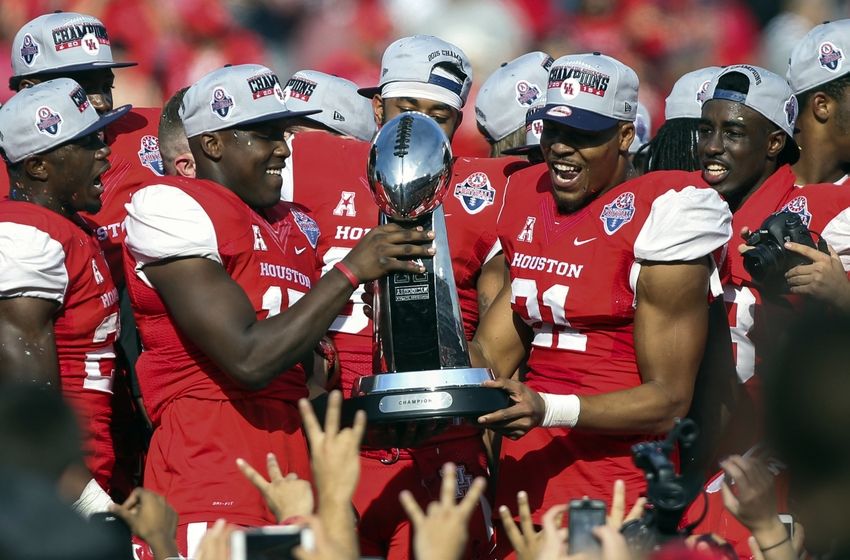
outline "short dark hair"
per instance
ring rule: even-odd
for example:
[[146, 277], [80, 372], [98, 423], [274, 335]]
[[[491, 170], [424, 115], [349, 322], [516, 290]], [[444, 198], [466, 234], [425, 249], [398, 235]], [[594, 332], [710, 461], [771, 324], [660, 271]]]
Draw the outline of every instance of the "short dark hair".
[[177, 91], [167, 101], [163, 107], [158, 128], [158, 137], [160, 150], [164, 165], [167, 164], [166, 172], [171, 173], [171, 167], [176, 157], [184, 148], [188, 151], [188, 140], [185, 133], [182, 120], [179, 113], [185, 93], [190, 88], [184, 87]]
[[850, 73], [844, 75], [824, 83], [802, 92], [796, 95], [800, 109], [806, 106], [814, 95], [818, 92], [822, 92], [833, 99], [838, 100], [843, 96], [846, 89], [850, 84]]

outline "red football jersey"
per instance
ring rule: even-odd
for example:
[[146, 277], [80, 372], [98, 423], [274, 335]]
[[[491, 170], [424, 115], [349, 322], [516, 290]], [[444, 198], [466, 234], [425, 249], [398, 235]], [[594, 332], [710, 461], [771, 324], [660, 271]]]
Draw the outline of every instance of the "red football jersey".
[[[572, 214], [560, 214], [554, 202], [547, 166], [535, 166], [511, 176], [497, 230], [510, 271], [512, 309], [534, 331], [525, 383], [536, 390], [549, 393], [591, 395], [629, 389], [642, 383], [632, 335], [637, 281], [642, 261], [668, 262], [693, 260], [712, 254], [724, 246], [731, 236], [729, 207], [714, 190], [693, 186], [702, 184], [695, 175], [676, 171], [652, 173], [615, 187]], [[645, 434], [611, 435], [564, 429], [536, 429], [517, 441], [503, 440], [500, 485], [497, 491], [497, 504], [513, 505], [518, 490], [528, 490], [536, 522], [550, 506], [587, 495], [610, 501], [614, 479], [623, 478], [632, 502], [644, 487], [643, 473], [632, 464], [630, 446], [653, 437]], [[712, 291], [719, 296], [720, 286], [715, 270], [711, 283]], [[540, 469], [545, 470], [530, 483], [525, 473]]]
[[117, 286], [123, 286], [124, 274], [122, 263], [123, 220], [126, 216], [125, 204], [129, 202], [132, 195], [142, 184], [164, 174], [162, 159], [159, 151], [158, 128], [161, 110], [157, 108], [135, 108], [105, 130], [105, 140], [111, 151], [109, 158], [112, 167], [102, 176], [104, 191], [102, 195], [102, 209], [96, 214], [81, 213], [96, 231]]
[[[741, 206], [733, 215], [733, 229], [737, 234], [744, 226], [755, 232], [770, 214], [784, 209], [798, 214], [805, 226], [821, 235], [838, 253], [846, 270], [850, 270], [850, 192], [833, 184], [811, 185], [801, 188], [794, 185], [795, 178], [790, 166], [783, 166], [767, 179]], [[743, 265], [743, 257], [737, 249], [737, 241], [730, 249], [723, 269], [724, 298], [726, 302], [736, 361], [736, 367], [740, 382], [745, 384], [756, 402], [760, 402], [758, 385], [759, 371], [763, 357], [769, 355], [775, 346], [775, 325], [790, 321], [802, 302], [800, 298], [785, 296], [775, 300], [775, 305], [763, 305], [763, 297]]]
[[259, 319], [268, 318], [291, 306], [311, 288], [316, 276], [315, 248], [319, 233], [315, 222], [295, 204], [281, 203], [280, 218], [272, 223], [254, 211], [229, 190], [211, 181], [169, 177], [141, 187], [131, 198], [126, 222], [125, 267], [128, 288], [145, 350], [137, 362], [137, 371], [146, 407], [155, 425], [171, 400], [184, 396], [220, 400], [266, 396], [293, 402], [307, 394], [303, 368], [298, 364], [260, 391], [247, 391], [235, 384], [180, 332], [158, 294], [145, 280], [143, 265], [169, 258], [195, 256], [218, 261], [243, 289], [251, 301]]
[[75, 223], [55, 212], [33, 203], [4, 200], [0, 205], [0, 297], [32, 297], [51, 300], [59, 304], [54, 320], [54, 337], [57, 351], [62, 392], [80, 416], [87, 455], [87, 465], [99, 484], [108, 491], [114, 460], [113, 441], [110, 433], [112, 385], [115, 362], [114, 344], [118, 327], [118, 295], [102, 252], [93, 234], [81, 223]]
[[[292, 174], [292, 198], [309, 209], [320, 225], [319, 254], [326, 272], [346, 256], [362, 237], [378, 223], [378, 211], [365, 176], [370, 144], [321, 132], [298, 133], [293, 139], [292, 156], [287, 164]], [[498, 251], [495, 225], [507, 176], [524, 164], [516, 158], [481, 159], [457, 158], [454, 162], [453, 173], [448, 193], [443, 201], [454, 273], [467, 339], [474, 334], [478, 321], [477, 282], [483, 264]], [[336, 345], [340, 360], [343, 393], [349, 395], [355, 379], [372, 373], [372, 324], [363, 312], [360, 287], [353, 295], [350, 302], [330, 327], [330, 335]], [[328, 154], [332, 154], [333, 166], [327, 163]]]

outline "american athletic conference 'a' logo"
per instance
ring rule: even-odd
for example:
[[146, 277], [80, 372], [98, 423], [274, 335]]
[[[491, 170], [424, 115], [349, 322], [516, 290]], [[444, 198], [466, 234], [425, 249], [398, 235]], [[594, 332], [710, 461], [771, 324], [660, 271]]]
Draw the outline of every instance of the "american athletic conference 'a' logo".
[[516, 96], [516, 100], [520, 106], [529, 107], [541, 98], [541, 89], [536, 85], [525, 80], [520, 80], [515, 84]]
[[159, 148], [158, 137], [151, 135], [144, 135], [140, 141], [140, 149], [137, 153], [141, 164], [149, 169], [155, 174], [161, 176], [165, 175], [163, 162]]
[[824, 42], [819, 47], [819, 54], [818, 61], [821, 66], [832, 72], [836, 72], [840, 66], [844, 57], [842, 51], [830, 42]]
[[811, 221], [812, 215], [809, 211], [807, 205], [807, 200], [805, 196], [798, 196], [792, 200], [783, 207], [783, 211], [788, 211], [798, 215], [803, 225], [807, 227]]
[[227, 118], [229, 114], [234, 106], [234, 101], [223, 88], [219, 87], [213, 91], [213, 97], [210, 103], [211, 109], [215, 115], [223, 119]]
[[38, 108], [36, 116], [36, 126], [39, 132], [43, 134], [47, 134], [51, 136], [56, 136], [61, 129], [62, 118], [60, 114], [51, 110], [49, 107], [43, 106]]
[[496, 191], [491, 185], [489, 179], [485, 173], [481, 172], [475, 172], [468, 177], [461, 183], [455, 185], [454, 191], [454, 195], [460, 202], [466, 212], [470, 214], [477, 214], [494, 203]]
[[31, 34], [27, 33], [24, 37], [20, 52], [20, 57], [28, 67], [31, 67], [40, 54], [40, 48], [38, 43], [34, 39]]
[[600, 216], [607, 234], [612, 235], [624, 225], [631, 221], [635, 212], [635, 195], [630, 192], [626, 192], [619, 195], [612, 203], [605, 205]]

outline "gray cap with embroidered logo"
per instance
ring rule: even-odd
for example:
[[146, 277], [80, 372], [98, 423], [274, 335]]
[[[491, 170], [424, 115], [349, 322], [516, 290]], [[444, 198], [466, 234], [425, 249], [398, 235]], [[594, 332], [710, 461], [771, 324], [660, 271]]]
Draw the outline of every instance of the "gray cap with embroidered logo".
[[0, 146], [8, 163], [17, 163], [33, 155], [47, 152], [65, 143], [85, 136], [102, 129], [128, 112], [132, 106], [126, 105], [100, 116], [88, 100], [86, 93], [77, 82], [69, 78], [58, 78], [40, 83], [17, 92], [0, 110]]
[[322, 111], [308, 118], [324, 125], [341, 134], [370, 142], [376, 130], [376, 126], [370, 101], [358, 94], [356, 84], [350, 80], [313, 70], [300, 70], [289, 79], [283, 89], [286, 106], [293, 110], [311, 110], [316, 109]]
[[634, 70], [614, 58], [598, 53], [563, 56], [554, 61], [549, 74], [545, 109], [541, 118], [583, 130], [594, 131], [609, 129], [621, 121], [634, 121], [636, 117], [639, 81]]
[[475, 103], [476, 122], [485, 130], [492, 141], [499, 141], [525, 125], [527, 110], [545, 100], [548, 74], [554, 59], [546, 53], [537, 51], [525, 54], [503, 65], [489, 76], [477, 93]]
[[358, 89], [359, 94], [370, 98], [378, 93], [382, 93], [382, 87], [392, 83], [412, 83], [427, 84], [444, 89], [458, 98], [461, 107], [465, 104], [471, 87], [472, 69], [469, 59], [460, 48], [437, 37], [428, 35], [416, 35], [396, 40], [388, 46], [382, 57], [381, 74], [378, 86]]
[[225, 66], [207, 74], [190, 87], [185, 93], [180, 111], [186, 135], [190, 138], [206, 132], [212, 132], [242, 125], [247, 125], [279, 119], [312, 115], [321, 112], [317, 110], [293, 111], [286, 106], [283, 90], [278, 77], [265, 66], [253, 64]]
[[665, 119], [691, 118], [700, 119], [702, 105], [706, 98], [708, 87], [712, 79], [722, 69], [716, 66], [712, 66], [686, 73], [677, 80], [673, 86], [669, 95], [665, 100]]
[[808, 32], [795, 46], [790, 56], [786, 77], [794, 93], [798, 94], [850, 73], [850, 29], [850, 19], [843, 19], [818, 25]]
[[108, 34], [102, 22], [93, 16], [70, 12], [58, 12], [40, 16], [26, 23], [17, 33], [12, 43], [11, 56], [13, 76], [27, 76], [45, 73], [70, 72], [86, 71], [101, 68], [112, 68], [134, 66], [136, 62], [117, 62], [113, 60], [111, 46]]

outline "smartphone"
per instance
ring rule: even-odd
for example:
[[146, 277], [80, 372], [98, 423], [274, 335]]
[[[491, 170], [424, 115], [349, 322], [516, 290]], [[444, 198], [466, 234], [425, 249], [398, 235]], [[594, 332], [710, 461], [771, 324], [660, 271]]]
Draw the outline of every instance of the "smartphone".
[[592, 533], [593, 527], [606, 524], [606, 507], [604, 501], [585, 498], [580, 500], [572, 500], [569, 504], [569, 555], [585, 552], [594, 553], [600, 551], [601, 544]]
[[779, 514], [779, 518], [782, 523], [785, 527], [789, 537], [793, 539], [794, 535], [794, 520], [791, 514], [782, 513], [784, 514]]
[[308, 528], [293, 526], [268, 526], [234, 531], [231, 535], [231, 560], [290, 560], [294, 558], [292, 552], [295, 547], [300, 545], [309, 550], [313, 550], [314, 544], [312, 531]]

